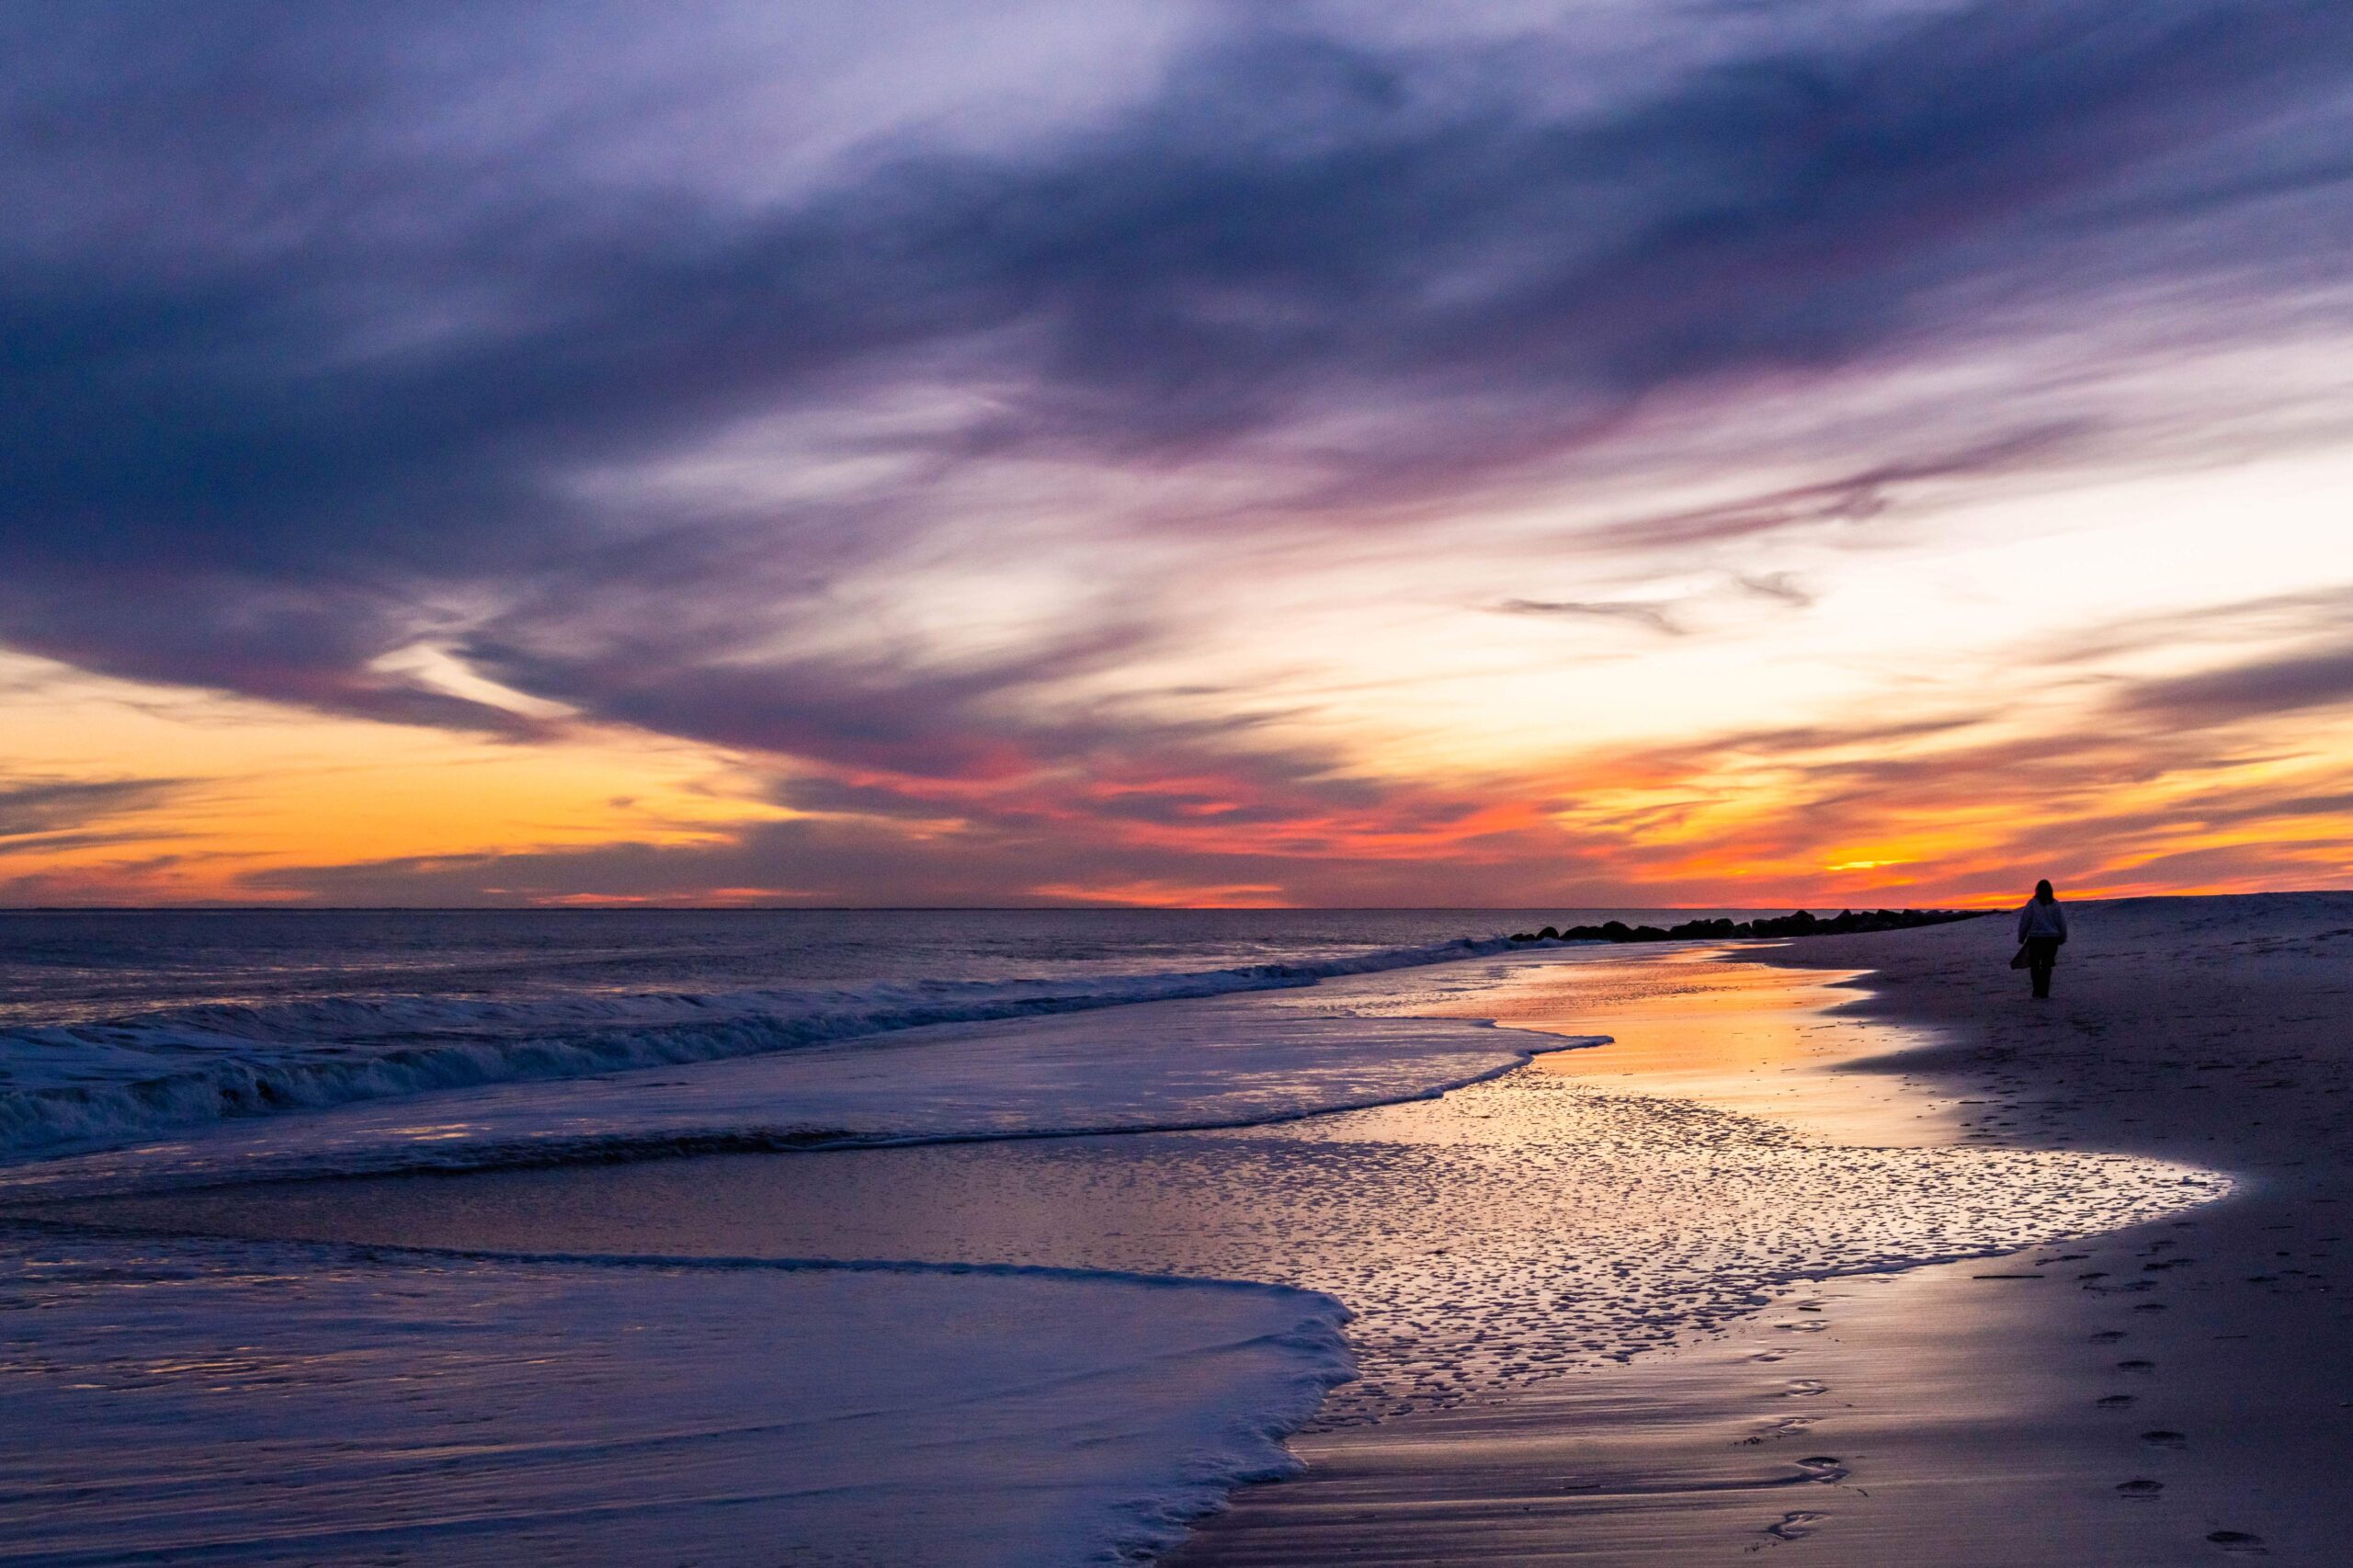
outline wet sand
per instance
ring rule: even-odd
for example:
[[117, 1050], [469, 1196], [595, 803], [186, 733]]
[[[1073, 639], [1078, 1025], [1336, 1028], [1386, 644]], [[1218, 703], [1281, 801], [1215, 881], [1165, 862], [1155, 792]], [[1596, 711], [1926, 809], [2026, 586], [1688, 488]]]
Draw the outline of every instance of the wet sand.
[[[1562, 1004], [1627, 1029], [1625, 1044], [1555, 1051], [1528, 1068], [1426, 1100], [1237, 1128], [694, 1157], [580, 1166], [275, 1183], [71, 1204], [50, 1211], [94, 1221], [242, 1235], [494, 1252], [1006, 1264], [1265, 1281], [1324, 1291], [1348, 1303], [1361, 1376], [1331, 1395], [1314, 1424], [1325, 1429], [1486, 1404], [1738, 1324], [1793, 1279], [1879, 1271], [2096, 1232], [2194, 1205], [2215, 1188], [2206, 1173], [2123, 1156], [1949, 1146], [1938, 1116], [1885, 1085], [1823, 1071], [1867, 1037], [1881, 1049], [1911, 1040], [1904, 1029], [1824, 1018], [1840, 994], [1804, 976], [1684, 950], [1667, 954], [1557, 953], [1514, 964], [1344, 982], [1256, 1000], [1260, 1017], [1353, 1006], [1374, 1016], [1501, 1012], [1546, 1029]], [[1123, 1009], [1122, 1028], [1145, 1031], [1165, 1006], [1171, 1039], [1199, 1002]], [[1641, 1055], [1650, 1039], [1670, 1041], [1665, 1061]], [[1757, 1115], [1799, 1105], [1808, 1118]]]
[[[2033, 1008], [1991, 922], [1745, 951], [1780, 969], [1682, 949], [1563, 955], [1509, 983], [1396, 1003], [1616, 1040], [1433, 1102], [1225, 1132], [662, 1161], [597, 1168], [301, 1184], [81, 1207], [81, 1219], [258, 1234], [502, 1249], [985, 1258], [1293, 1279], [1366, 1304], [1355, 1327], [1367, 1374], [1291, 1444], [1310, 1467], [1298, 1480], [1245, 1492], [1173, 1560], [1181, 1563], [1698, 1562], [1786, 1550], [1825, 1563], [2166, 1564], [2265, 1551], [2284, 1562], [2339, 1562], [2347, 1518], [2337, 1475], [2353, 1448], [2348, 1313], [2333, 1278], [2345, 1182], [2347, 991], [2353, 902], [2241, 912], [2227, 930], [2189, 927], [2222, 901], [2084, 915], [2057, 1003]], [[2033, 1234], [2038, 1209], [2086, 1193], [2076, 1229], [2144, 1201], [2112, 1149], [2228, 1170], [2243, 1183], [2231, 1199], [2124, 1230], [1907, 1272], [1867, 1272], [1918, 1241], [1900, 1215], [1933, 1208], [1950, 1257], [1979, 1234]], [[1808, 1283], [1734, 1278], [1709, 1302], [1621, 1287], [1663, 1258], [1690, 1279], [1739, 1256], [1758, 1224], [1827, 1278]], [[1338, 984], [1278, 1000], [1313, 1007], [1352, 994]]]
[[[2353, 1333], [2342, 1267], [2353, 1202], [2346, 1096], [2353, 1088], [2353, 896], [2163, 902], [2082, 908], [2053, 1003], [2029, 1002], [1996, 922], [1799, 943], [1750, 954], [1774, 964], [1871, 970], [1843, 1018], [1718, 1032], [1722, 1049], [1700, 1069], [1679, 1059], [1716, 1004], [1702, 984], [1672, 1035], [1577, 990], [1571, 971], [1523, 994], [1514, 1020], [1617, 1030], [1622, 1045], [1558, 1067], [1598, 1076], [1667, 1066], [1679, 1094], [1857, 1106], [1888, 1092], [1892, 1119], [1968, 1142], [2021, 1148], [2095, 1147], [2198, 1161], [2234, 1174], [2237, 1192], [2195, 1212], [2063, 1247], [1801, 1289], [1721, 1340], [1460, 1411], [1297, 1438], [1306, 1475], [1245, 1494], [1172, 1561], [1190, 1568], [1243, 1563], [1688, 1563], [1782, 1551], [1818, 1564], [2170, 1565], [2255, 1557], [2316, 1565], [2353, 1562]], [[1823, 1028], [1868, 1019], [1921, 1031], [1915, 1050], [1836, 1072], [1847, 1086], [1818, 1097], [1808, 1055], [1831, 1056]]]

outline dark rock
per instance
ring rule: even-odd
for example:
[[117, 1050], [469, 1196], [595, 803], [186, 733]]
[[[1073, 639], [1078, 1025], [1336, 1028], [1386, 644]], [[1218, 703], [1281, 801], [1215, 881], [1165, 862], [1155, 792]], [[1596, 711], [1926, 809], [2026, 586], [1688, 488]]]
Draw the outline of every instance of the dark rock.
[[1788, 915], [1736, 922], [1727, 917], [1695, 918], [1666, 928], [1647, 925], [1633, 926], [1614, 919], [1597, 926], [1544, 926], [1539, 933], [1514, 933], [1514, 942], [1547, 940], [1629, 942], [1758, 937], [1787, 937], [1910, 928], [1977, 918], [1986, 912], [1916, 909], [1861, 911], [1847, 909], [1825, 920], [1802, 909]]

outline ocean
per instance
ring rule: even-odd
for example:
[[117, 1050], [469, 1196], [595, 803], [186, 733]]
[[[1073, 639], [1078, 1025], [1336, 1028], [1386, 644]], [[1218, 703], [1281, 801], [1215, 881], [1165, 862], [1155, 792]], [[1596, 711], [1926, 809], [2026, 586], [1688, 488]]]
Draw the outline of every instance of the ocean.
[[1823, 1147], [1756, 1118], [1515, 1070], [1598, 1040], [1495, 1025], [1487, 1000], [1534, 982], [1630, 997], [1704, 993], [1734, 970], [1688, 949], [1506, 942], [1515, 929], [1656, 915], [1638, 910], [574, 912], [15, 912], [0, 914], [0, 1381], [17, 1417], [0, 1436], [0, 1564], [161, 1558], [249, 1562], [1138, 1562], [1167, 1548], [1234, 1486], [1295, 1468], [1280, 1438], [1310, 1419], [1371, 1420], [1492, 1396], [1706, 1331], [1796, 1279], [1984, 1253], [2108, 1227], [2211, 1195], [2200, 1176], [2149, 1161], [2029, 1151]]
[[[561, 1080], [646, 1066], [758, 1055], [938, 1024], [1097, 1008], [1142, 1001], [1302, 986], [1334, 974], [1421, 965], [1502, 949], [1501, 937], [1540, 917], [1527, 911], [583, 911], [0, 912], [0, 1157], [100, 1147], [209, 1123], [523, 1080]], [[1641, 911], [1553, 911], [1542, 919], [1640, 917]]]

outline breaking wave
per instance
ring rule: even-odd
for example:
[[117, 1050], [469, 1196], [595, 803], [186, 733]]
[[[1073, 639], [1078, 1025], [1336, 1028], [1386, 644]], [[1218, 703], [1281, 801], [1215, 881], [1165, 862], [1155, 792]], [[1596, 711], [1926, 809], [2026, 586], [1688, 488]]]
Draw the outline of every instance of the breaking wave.
[[1199, 971], [1058, 980], [892, 982], [830, 989], [576, 994], [508, 1001], [392, 994], [177, 1007], [85, 1023], [0, 1029], [0, 1159], [98, 1149], [222, 1120], [500, 1083], [551, 1080], [791, 1051], [936, 1024], [974, 1022], [1313, 984], [1324, 978], [1429, 965], [1513, 949], [1506, 939], [1465, 939], [1324, 959]]

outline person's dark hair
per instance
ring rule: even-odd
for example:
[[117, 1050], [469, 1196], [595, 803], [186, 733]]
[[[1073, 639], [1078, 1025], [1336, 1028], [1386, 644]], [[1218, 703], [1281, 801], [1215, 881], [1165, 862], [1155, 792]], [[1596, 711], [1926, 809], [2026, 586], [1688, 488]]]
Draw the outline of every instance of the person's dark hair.
[[2038, 881], [2035, 890], [2036, 899], [2043, 901], [2054, 901], [2053, 885], [2046, 879]]

